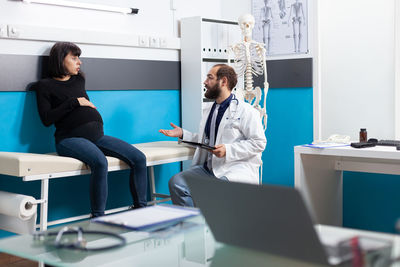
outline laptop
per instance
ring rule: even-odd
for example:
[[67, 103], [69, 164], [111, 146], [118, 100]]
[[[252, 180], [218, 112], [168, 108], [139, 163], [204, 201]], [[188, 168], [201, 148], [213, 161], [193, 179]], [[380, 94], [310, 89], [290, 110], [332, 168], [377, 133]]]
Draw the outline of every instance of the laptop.
[[216, 240], [231, 245], [248, 248], [282, 256], [323, 265], [336, 265], [345, 260], [330, 254], [331, 248], [325, 248], [315, 230], [313, 222], [300, 194], [296, 189], [287, 187], [248, 184], [231, 182], [200, 176], [194, 176], [187, 180], [195, 205], [199, 207]]

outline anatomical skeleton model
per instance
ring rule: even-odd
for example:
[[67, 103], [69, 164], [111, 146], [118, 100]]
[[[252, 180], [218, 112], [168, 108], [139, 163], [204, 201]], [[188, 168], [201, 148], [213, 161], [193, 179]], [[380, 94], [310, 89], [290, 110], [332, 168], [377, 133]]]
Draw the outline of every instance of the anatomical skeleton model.
[[[233, 52], [234, 56], [234, 66], [238, 76], [244, 75], [245, 85], [244, 90], [237, 85], [236, 93], [237, 97], [245, 100], [260, 112], [260, 116], [262, 120], [264, 130], [266, 130], [267, 126], [266, 98], [268, 91], [269, 85], [267, 81], [266, 50], [263, 43], [259, 43], [253, 40], [252, 39], [252, 32], [255, 22], [254, 17], [250, 14], [245, 14], [240, 16], [238, 22], [241, 29], [244, 40], [231, 46], [229, 50]], [[253, 85], [253, 74], [257, 76], [264, 74], [264, 97], [262, 102], [260, 103], [262, 95], [262, 89], [258, 86], [254, 88]], [[228, 61], [230, 64], [230, 54], [229, 55]], [[260, 106], [261, 103], [263, 107]]]

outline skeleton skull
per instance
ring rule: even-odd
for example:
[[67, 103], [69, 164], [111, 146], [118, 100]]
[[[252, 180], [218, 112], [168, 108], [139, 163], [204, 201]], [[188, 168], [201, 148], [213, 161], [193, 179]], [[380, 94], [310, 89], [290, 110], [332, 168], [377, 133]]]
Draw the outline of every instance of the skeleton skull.
[[244, 40], [247, 41], [251, 41], [252, 31], [254, 27], [255, 23], [255, 21], [254, 17], [250, 14], [244, 14], [240, 16], [238, 20], [239, 25], [242, 31], [242, 35], [244, 36]]

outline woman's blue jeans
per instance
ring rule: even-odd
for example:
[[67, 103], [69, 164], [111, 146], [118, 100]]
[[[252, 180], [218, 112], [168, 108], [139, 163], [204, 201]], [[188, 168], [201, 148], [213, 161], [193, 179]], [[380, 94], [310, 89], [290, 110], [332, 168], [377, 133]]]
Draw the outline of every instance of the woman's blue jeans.
[[91, 210], [92, 216], [99, 216], [104, 215], [108, 192], [107, 178], [108, 170], [108, 163], [105, 156], [110, 156], [118, 158], [128, 164], [131, 167], [129, 184], [135, 207], [141, 207], [146, 206], [147, 200], [147, 175], [146, 158], [144, 154], [133, 146], [117, 138], [105, 135], [95, 142], [79, 137], [66, 138], [60, 141], [56, 146], [57, 153], [61, 156], [73, 157], [87, 164], [91, 168], [90, 187], [90, 194]]

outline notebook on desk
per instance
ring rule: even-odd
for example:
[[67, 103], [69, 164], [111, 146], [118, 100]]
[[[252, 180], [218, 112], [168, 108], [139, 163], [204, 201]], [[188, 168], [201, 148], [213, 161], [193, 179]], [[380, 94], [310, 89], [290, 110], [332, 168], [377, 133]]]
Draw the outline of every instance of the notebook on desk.
[[299, 192], [295, 188], [272, 186], [262, 186], [230, 182], [198, 176], [187, 180], [194, 201], [203, 214], [216, 240], [231, 245], [253, 249], [286, 257], [324, 265], [338, 265], [346, 259], [337, 256], [337, 251], [333, 250], [331, 244], [324, 246], [317, 233], [310, 215]]

